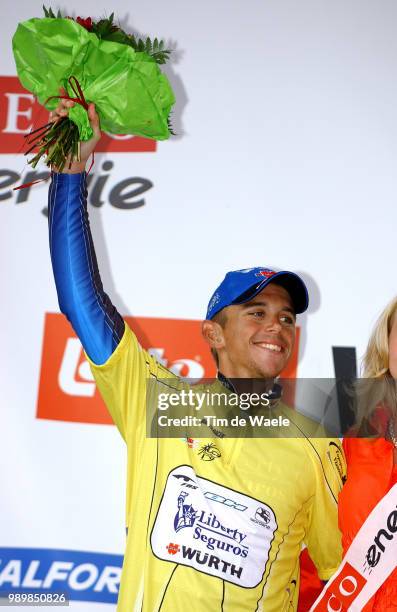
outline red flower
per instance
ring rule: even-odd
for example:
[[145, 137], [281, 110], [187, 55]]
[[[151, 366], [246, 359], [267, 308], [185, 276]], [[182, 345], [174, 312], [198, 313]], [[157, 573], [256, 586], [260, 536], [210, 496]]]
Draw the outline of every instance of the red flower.
[[92, 30], [93, 26], [91, 17], [84, 19], [79, 16], [76, 18], [76, 22], [87, 30], [90, 31]]

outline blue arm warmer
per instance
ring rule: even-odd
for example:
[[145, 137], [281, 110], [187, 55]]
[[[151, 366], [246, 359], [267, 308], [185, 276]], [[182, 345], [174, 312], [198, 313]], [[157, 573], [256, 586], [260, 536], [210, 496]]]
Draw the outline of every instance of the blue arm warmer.
[[49, 235], [51, 258], [60, 308], [72, 325], [86, 352], [94, 363], [99, 364], [105, 363], [119, 343], [124, 332], [124, 321], [104, 291], [100, 277], [90, 229], [87, 208], [86, 174], [63, 174], [53, 173], [49, 193]]

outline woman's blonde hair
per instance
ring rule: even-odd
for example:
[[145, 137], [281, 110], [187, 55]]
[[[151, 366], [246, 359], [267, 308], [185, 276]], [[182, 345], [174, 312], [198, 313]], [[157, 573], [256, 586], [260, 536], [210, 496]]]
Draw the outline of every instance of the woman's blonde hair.
[[356, 423], [361, 429], [364, 425], [364, 429], [375, 429], [379, 431], [376, 424], [369, 424], [376, 408], [380, 406], [395, 414], [396, 408], [396, 382], [391, 375], [389, 369], [389, 336], [397, 311], [397, 295], [386, 307], [382, 312], [376, 322], [368, 343], [362, 362], [362, 379], [357, 381], [356, 390]]
[[368, 343], [367, 349], [363, 359], [362, 376], [365, 378], [379, 378], [389, 374], [389, 336], [395, 317], [397, 310], [397, 295], [386, 307], [378, 318]]

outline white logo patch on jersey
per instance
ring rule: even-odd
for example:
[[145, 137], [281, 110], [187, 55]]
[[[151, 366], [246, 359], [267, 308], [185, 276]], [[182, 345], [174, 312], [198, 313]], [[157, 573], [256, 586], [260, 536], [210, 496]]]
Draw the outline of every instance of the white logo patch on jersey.
[[151, 535], [152, 552], [160, 559], [187, 566], [245, 588], [254, 588], [262, 581], [275, 532], [278, 526], [273, 510], [261, 501], [196, 475], [191, 466], [179, 466], [169, 473]]

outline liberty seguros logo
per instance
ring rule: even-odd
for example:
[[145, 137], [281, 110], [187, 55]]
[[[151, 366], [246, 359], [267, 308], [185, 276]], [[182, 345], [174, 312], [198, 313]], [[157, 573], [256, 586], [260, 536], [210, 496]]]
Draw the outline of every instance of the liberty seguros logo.
[[[215, 482], [197, 475], [191, 466], [184, 465], [174, 468], [168, 475], [150, 537], [153, 554], [160, 559], [194, 568], [198, 571], [247, 588], [257, 586], [262, 580], [277, 525], [275, 514], [271, 508], [259, 500]], [[259, 516], [268, 518], [269, 530], [263, 531], [262, 527], [256, 528], [249, 520], [260, 509]]]

